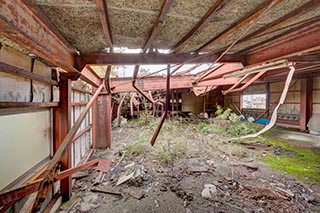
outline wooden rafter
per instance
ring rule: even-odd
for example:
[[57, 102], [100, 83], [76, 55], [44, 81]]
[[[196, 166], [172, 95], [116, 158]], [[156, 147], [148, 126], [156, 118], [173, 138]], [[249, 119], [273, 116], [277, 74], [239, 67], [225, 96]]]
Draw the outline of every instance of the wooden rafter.
[[172, 0], [164, 0], [159, 14], [156, 21], [153, 26], [147, 39], [143, 47], [142, 52], [144, 53], [151, 47], [152, 43], [158, 34], [162, 25], [163, 25], [166, 15], [168, 12], [170, 6], [172, 2]]
[[113, 47], [113, 44], [111, 30], [109, 18], [108, 14], [108, 10], [107, 1], [105, 0], [97, 0], [96, 3], [100, 19], [100, 20], [105, 38], [106, 40], [106, 42], [111, 51], [112, 51]]
[[267, 10], [269, 8], [268, 6], [274, 1], [273, 7], [277, 4], [281, 2], [283, 0], [266, 0], [255, 9], [247, 15], [237, 22], [233, 24], [228, 28], [212, 39], [200, 47], [197, 51], [198, 52], [203, 51], [208, 47], [213, 44], [225, 38], [238, 30], [242, 27], [248, 24], [252, 21], [254, 20]]
[[238, 42], [240, 43], [244, 41], [247, 41], [261, 34], [262, 33], [270, 31], [270, 30], [278, 28], [300, 16], [308, 12], [316, 7], [320, 5], [320, 1], [318, 0], [312, 0], [294, 10], [275, 20], [271, 22], [263, 27], [252, 33], [246, 36]]
[[313, 51], [320, 50], [320, 25], [319, 25], [309, 28], [311, 29], [303, 29], [281, 37], [270, 42], [262, 46], [260, 46], [256, 49], [246, 52], [246, 65], [250, 65], [264, 62], [284, 58], [286, 58]]
[[172, 48], [172, 51], [176, 51], [176, 50], [187, 42], [191, 37], [200, 32], [201, 29], [206, 26], [210, 19], [216, 12], [220, 10], [225, 6], [228, 1], [229, 0], [217, 0], [209, 9], [196, 25]]

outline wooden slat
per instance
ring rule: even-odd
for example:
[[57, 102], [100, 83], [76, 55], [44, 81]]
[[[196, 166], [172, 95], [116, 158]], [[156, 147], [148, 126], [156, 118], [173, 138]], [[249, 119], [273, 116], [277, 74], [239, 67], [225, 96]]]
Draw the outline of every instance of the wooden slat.
[[14, 75], [25, 78], [34, 80], [40, 82], [48, 84], [57, 86], [58, 84], [58, 82], [54, 80], [49, 79], [41, 75], [19, 68], [16, 67], [5, 63], [4, 62], [0, 62], [0, 71]]
[[57, 107], [59, 103], [57, 102], [0, 102], [0, 108], [44, 108]]

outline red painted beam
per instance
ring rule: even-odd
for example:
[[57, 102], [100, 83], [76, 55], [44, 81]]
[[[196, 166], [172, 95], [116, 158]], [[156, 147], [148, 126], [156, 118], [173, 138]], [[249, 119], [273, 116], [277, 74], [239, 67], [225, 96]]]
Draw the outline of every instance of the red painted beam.
[[74, 67], [74, 56], [76, 55], [76, 51], [67, 44], [57, 32], [55, 32], [52, 26], [47, 24], [41, 11], [33, 1], [21, 0], [3, 0], [0, 5], [0, 34], [8, 38], [37, 56], [56, 66], [60, 67], [69, 72], [78, 72]]
[[[141, 79], [137, 79], [136, 82], [140, 89], [144, 91], [148, 91], [165, 90], [166, 88], [166, 78], [162, 76], [151, 76]], [[173, 89], [191, 88], [192, 86], [192, 82], [194, 81], [195, 77], [194, 75], [187, 75], [183, 76], [177, 75], [173, 75], [170, 79], [170, 88]], [[135, 90], [131, 83], [131, 78], [111, 78], [111, 88], [113, 88], [112, 93], [136, 91]]]
[[155, 23], [154, 24], [146, 41], [142, 49], [144, 53], [149, 49], [152, 44], [152, 43], [158, 34], [162, 25], [164, 24], [165, 18], [167, 13], [168, 13], [170, 6], [172, 2], [172, 0], [164, 0], [160, 10], [160, 12]]
[[[225, 78], [219, 78], [211, 80], [199, 82], [197, 85], [198, 86], [218, 86], [233, 85], [237, 83], [241, 78], [239, 77], [235, 77], [233, 78], [229, 78], [223, 79]], [[242, 83], [244, 83], [243, 81]]]
[[[95, 64], [104, 65], [140, 65], [147, 64], [151, 65], [156, 64], [180, 64], [189, 61], [190, 64], [207, 63], [211, 63], [215, 61], [221, 54], [211, 54], [207, 56], [204, 56], [196, 54], [183, 54], [185, 53], [177, 54], [170, 54], [148, 53], [144, 54], [114, 53], [93, 53], [91, 54], [87, 54], [81, 55], [76, 57], [76, 67], [82, 69], [86, 65], [91, 65]], [[219, 62], [223, 63], [226, 62], [242, 62], [243, 56], [236, 54], [228, 54], [224, 56]]]
[[97, 0], [96, 3], [100, 20], [105, 38], [106, 40], [106, 42], [109, 48], [112, 50], [113, 46], [113, 44], [111, 32], [110, 22], [109, 18], [108, 11], [107, 1], [103, 0]]
[[90, 84], [95, 87], [99, 87], [99, 86], [101, 83], [101, 79], [96, 73], [90, 66], [86, 66], [82, 69], [80, 79]]
[[301, 32], [297, 32], [292, 35], [281, 37], [275, 41], [267, 44], [254, 50], [247, 52], [246, 59], [246, 65], [250, 65], [283, 58], [286, 58], [309, 52], [320, 50], [320, 26], [316, 26], [308, 30], [305, 30]]
[[224, 65], [217, 68], [219, 69], [214, 69], [212, 73], [211, 71], [211, 74], [209, 69], [208, 74], [204, 74], [203, 76], [204, 76], [202, 80], [200, 81], [204, 81], [213, 79], [220, 78], [224, 75], [227, 74], [243, 69], [245, 67], [240, 63], [225, 63], [227, 64], [222, 64]]

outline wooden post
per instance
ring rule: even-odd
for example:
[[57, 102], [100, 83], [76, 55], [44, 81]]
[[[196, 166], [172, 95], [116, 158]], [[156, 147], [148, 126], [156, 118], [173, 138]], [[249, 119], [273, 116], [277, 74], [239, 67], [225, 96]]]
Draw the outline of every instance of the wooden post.
[[306, 119], [307, 113], [307, 80], [305, 79], [301, 79], [300, 82], [301, 82], [300, 99], [300, 130], [302, 131], [306, 130], [307, 118]]
[[[54, 152], [56, 152], [63, 140], [66, 136], [71, 127], [71, 81], [67, 75], [62, 74], [59, 87], [60, 93], [60, 98], [59, 107], [54, 110], [54, 125], [55, 129], [54, 140]], [[71, 178], [70, 176], [60, 181], [61, 194], [63, 201], [69, 200], [71, 196], [72, 188]], [[64, 154], [61, 159], [62, 163], [61, 171], [71, 168], [71, 158], [70, 145]]]
[[94, 139], [95, 137], [94, 149], [99, 149], [111, 147], [111, 123], [112, 117], [111, 119], [112, 114], [111, 109], [111, 94], [105, 95], [107, 94], [102, 94], [98, 96], [95, 106], [93, 117], [96, 117], [93, 119], [95, 122], [93, 131]]

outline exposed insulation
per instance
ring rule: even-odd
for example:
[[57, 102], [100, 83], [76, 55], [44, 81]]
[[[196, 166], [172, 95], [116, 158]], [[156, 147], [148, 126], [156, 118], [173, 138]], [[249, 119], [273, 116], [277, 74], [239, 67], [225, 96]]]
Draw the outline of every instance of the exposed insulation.
[[67, 39], [69, 43], [82, 53], [99, 52], [103, 50], [106, 46], [106, 44], [99, 17], [96, 7], [72, 7], [50, 6], [41, 5], [42, 8], [46, 13], [51, 20], [57, 27], [63, 36]]
[[215, 0], [192, 0], [194, 1], [186, 0], [173, 0], [170, 8], [169, 13], [172, 13], [182, 15], [198, 17], [202, 17], [210, 7], [214, 4]]
[[[115, 40], [114, 45], [117, 46], [125, 46], [133, 48], [141, 48], [146, 40], [149, 33], [156, 20], [157, 15], [142, 14], [142, 13], [113, 10], [111, 9], [109, 13], [110, 20], [111, 26], [111, 31]], [[128, 39], [122, 39], [126, 37]]]
[[167, 17], [165, 21], [165, 23], [160, 30], [160, 32], [157, 38], [154, 43], [156, 47], [160, 48], [161, 49], [166, 49], [171, 48], [182, 38], [190, 31], [197, 22], [195, 21], [185, 20], [173, 17]]
[[134, 0], [109, 0], [108, 3], [109, 5], [124, 8], [124, 7], [129, 8], [134, 8], [146, 10], [159, 10], [161, 7], [163, 0], [144, 1], [138, 0], [140, 1]]

